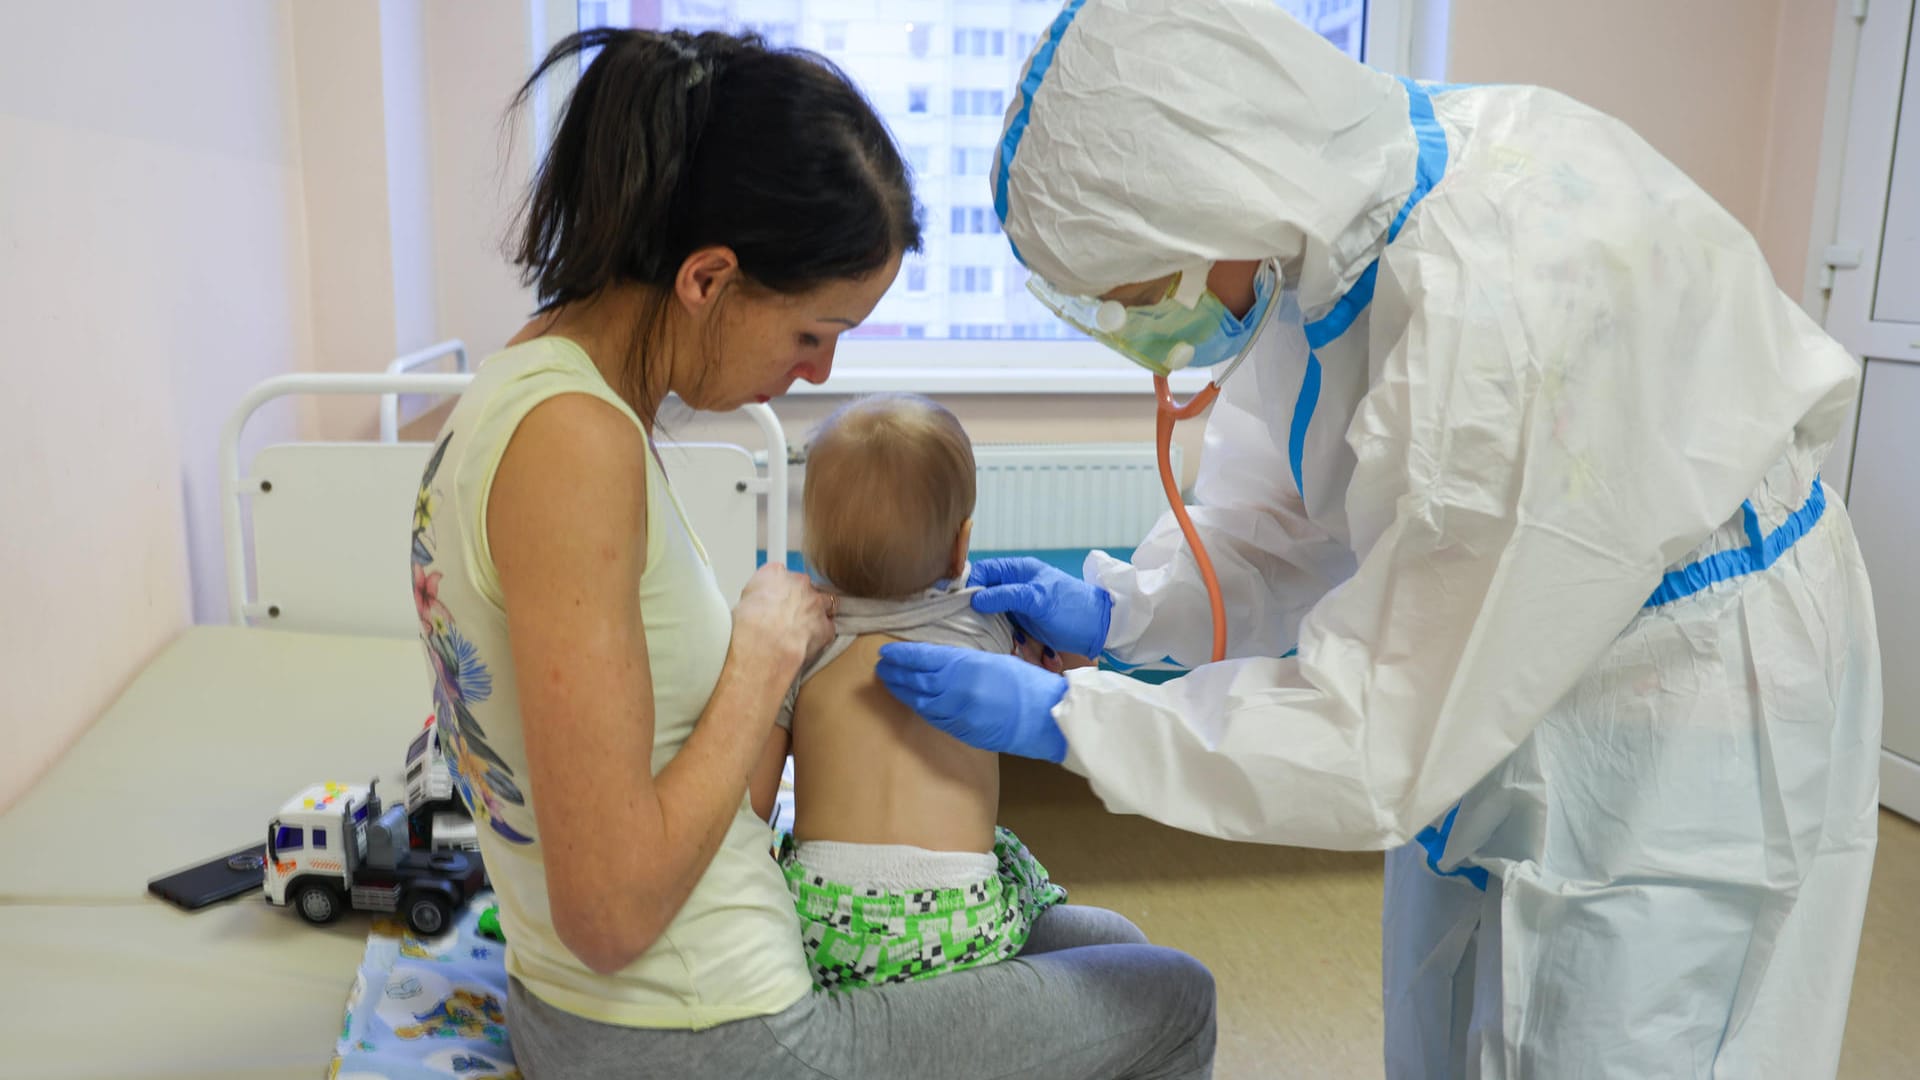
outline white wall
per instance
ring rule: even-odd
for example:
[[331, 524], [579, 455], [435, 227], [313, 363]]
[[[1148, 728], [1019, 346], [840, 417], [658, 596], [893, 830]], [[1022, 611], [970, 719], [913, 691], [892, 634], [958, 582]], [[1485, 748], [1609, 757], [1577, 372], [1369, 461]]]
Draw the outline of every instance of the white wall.
[[[117, 694], [129, 676], [196, 616], [219, 618], [224, 609], [215, 490], [215, 442], [227, 410], [251, 383], [300, 365], [307, 328], [297, 146], [292, 136], [289, 6], [260, 0], [198, 0], [163, 4], [106, 0], [79, 9], [56, 3], [14, 3], [0, 13], [0, 346], [0, 746], [0, 809]], [[264, 417], [252, 440], [292, 429], [291, 414]]]

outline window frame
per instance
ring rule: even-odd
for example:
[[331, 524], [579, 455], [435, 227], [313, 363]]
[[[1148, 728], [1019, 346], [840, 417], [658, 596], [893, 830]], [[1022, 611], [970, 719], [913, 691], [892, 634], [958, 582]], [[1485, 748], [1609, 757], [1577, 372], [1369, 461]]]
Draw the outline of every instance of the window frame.
[[[789, 394], [830, 396], [904, 390], [934, 394], [1152, 394], [1152, 382], [1136, 367], [1104, 346], [1085, 340], [1026, 339], [934, 339], [904, 335], [884, 338], [844, 337], [836, 346], [833, 375], [824, 385], [796, 382]], [[1433, 80], [1443, 79], [1451, 0], [1367, 0], [1364, 34], [1369, 63], [1381, 71]], [[535, 60], [556, 40], [578, 28], [578, 0], [529, 0], [535, 25]], [[1207, 385], [1206, 371], [1177, 371], [1169, 381], [1176, 393], [1189, 394]], [[925, 55], [911, 58], [932, 64], [946, 61], [938, 44], [951, 44], [951, 29], [931, 39]], [[551, 100], [536, 103], [536, 110], [551, 115], [564, 95], [550, 92]], [[1011, 57], [1019, 36], [1009, 31], [1004, 40]], [[929, 86], [927, 115], [933, 115], [932, 94]], [[543, 146], [547, 130], [535, 131]], [[805, 41], [805, 23], [796, 32]]]

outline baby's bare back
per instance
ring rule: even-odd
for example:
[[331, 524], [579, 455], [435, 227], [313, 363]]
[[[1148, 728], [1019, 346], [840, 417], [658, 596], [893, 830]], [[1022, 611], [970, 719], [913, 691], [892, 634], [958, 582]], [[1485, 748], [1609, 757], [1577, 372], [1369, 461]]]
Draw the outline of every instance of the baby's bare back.
[[968, 747], [927, 724], [889, 694], [873, 675], [879, 647], [893, 639], [880, 634], [858, 637], [844, 653], [810, 679], [797, 696], [792, 723], [795, 778], [795, 832], [797, 840], [909, 845], [931, 850], [985, 852], [992, 851], [999, 793], [998, 756]]

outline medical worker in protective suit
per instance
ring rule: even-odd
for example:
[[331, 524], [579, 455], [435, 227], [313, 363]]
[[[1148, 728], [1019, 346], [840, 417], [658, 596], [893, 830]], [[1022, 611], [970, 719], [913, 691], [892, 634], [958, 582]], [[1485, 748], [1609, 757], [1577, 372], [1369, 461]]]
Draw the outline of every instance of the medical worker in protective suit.
[[1065, 762], [1112, 808], [1217, 837], [1341, 849], [1389, 849], [1383, 926], [1387, 1072], [1394, 1077], [1821, 1077], [1835, 1073], [1875, 843], [1881, 689], [1869, 585], [1844, 508], [1817, 475], [1855, 391], [1856, 363], [1777, 289], [1751, 235], [1683, 174], [1620, 123], [1544, 88], [1420, 86], [1368, 70], [1262, 0], [1073, 0], [1041, 38], [1014, 98], [991, 182], [1008, 238], [1054, 308], [1150, 368], [1234, 364], [1208, 421], [1192, 520], [1224, 586], [1227, 660], [1210, 664], [1210, 607], [1191, 546], [1164, 520], [1127, 563], [1095, 553], [1080, 580], [1028, 560], [978, 566], [979, 608], [1008, 611], [1054, 648], [1135, 664], [1169, 657], [1195, 670], [1161, 686], [1090, 668], [1059, 675], [1004, 657], [908, 643], [885, 647], [879, 677], [933, 724], [978, 747]]

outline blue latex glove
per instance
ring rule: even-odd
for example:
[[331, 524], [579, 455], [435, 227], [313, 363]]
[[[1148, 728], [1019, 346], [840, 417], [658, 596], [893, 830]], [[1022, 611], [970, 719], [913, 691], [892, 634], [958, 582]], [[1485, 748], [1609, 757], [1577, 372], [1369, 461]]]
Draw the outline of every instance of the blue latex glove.
[[1109, 632], [1113, 602], [1110, 593], [1032, 557], [987, 559], [973, 564], [967, 584], [983, 588], [971, 601], [977, 612], [1010, 614], [1017, 625], [1056, 650], [1092, 658], [1101, 655]]
[[891, 643], [881, 647], [876, 674], [891, 693], [940, 730], [976, 748], [1061, 763], [1068, 745], [1050, 712], [1066, 694], [1067, 679], [1012, 656], [925, 643]]

